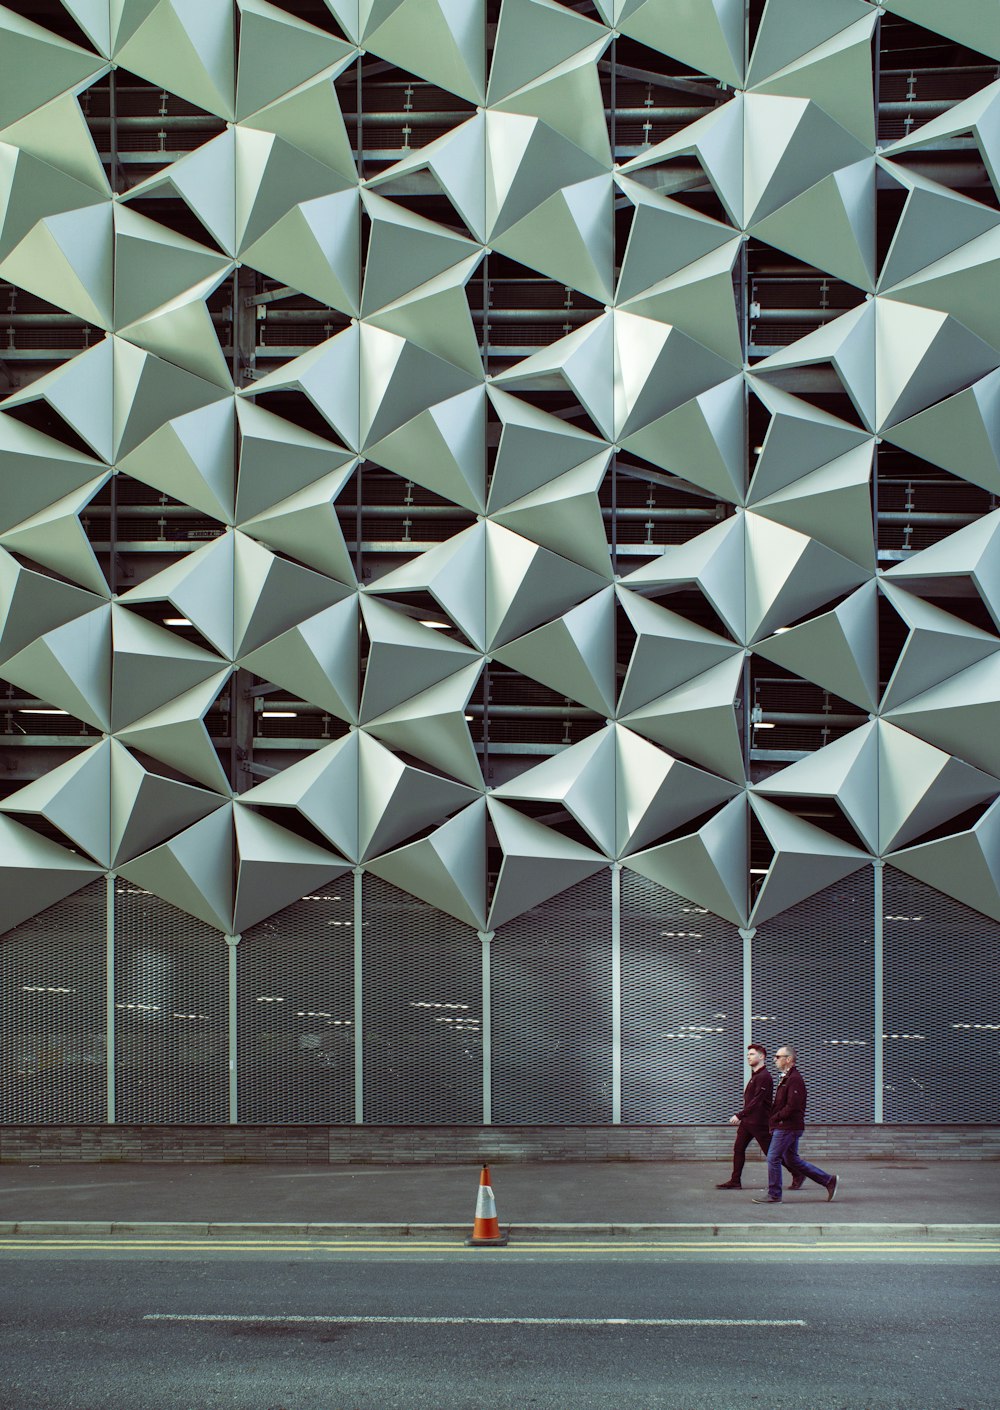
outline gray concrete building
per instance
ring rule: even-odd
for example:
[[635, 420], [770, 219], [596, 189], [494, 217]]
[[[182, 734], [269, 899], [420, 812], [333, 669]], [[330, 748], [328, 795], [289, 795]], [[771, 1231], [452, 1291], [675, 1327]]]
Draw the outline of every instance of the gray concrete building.
[[984, 0], [425, 0], [8, 0], [0, 15], [0, 1116], [2, 1125], [700, 1126], [729, 1116], [747, 1042], [797, 1042], [818, 1122], [942, 1126], [996, 1121], [1000, 1069], [1000, 10]]

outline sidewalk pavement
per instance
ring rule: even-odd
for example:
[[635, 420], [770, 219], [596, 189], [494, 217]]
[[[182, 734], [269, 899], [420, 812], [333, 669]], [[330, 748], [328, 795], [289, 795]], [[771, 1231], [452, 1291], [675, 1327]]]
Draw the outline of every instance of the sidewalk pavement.
[[[753, 1205], [750, 1198], [765, 1185], [763, 1161], [753, 1158], [744, 1171], [743, 1191], [717, 1191], [715, 1182], [728, 1178], [728, 1166], [705, 1162], [595, 1162], [495, 1163], [490, 1168], [501, 1225], [540, 1235], [606, 1236], [719, 1230], [757, 1234], [760, 1230], [889, 1238], [926, 1235], [997, 1240], [1000, 1236], [1000, 1163], [983, 1161], [898, 1162], [856, 1161], [839, 1163], [837, 1199], [828, 1203], [825, 1189], [809, 1181], [799, 1193], [786, 1192], [781, 1205]], [[296, 1166], [233, 1164], [88, 1164], [0, 1165], [0, 1234], [103, 1234], [125, 1232], [154, 1234], [227, 1232], [258, 1236], [349, 1232], [392, 1235], [471, 1228], [479, 1177], [479, 1166], [410, 1165]]]

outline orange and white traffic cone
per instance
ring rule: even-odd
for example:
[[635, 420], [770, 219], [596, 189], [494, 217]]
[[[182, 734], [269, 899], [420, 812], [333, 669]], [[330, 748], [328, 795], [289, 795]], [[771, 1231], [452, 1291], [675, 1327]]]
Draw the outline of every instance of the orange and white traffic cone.
[[465, 1241], [468, 1247], [502, 1247], [508, 1244], [508, 1235], [500, 1232], [494, 1196], [491, 1186], [489, 1168], [484, 1163], [481, 1173], [472, 1236]]

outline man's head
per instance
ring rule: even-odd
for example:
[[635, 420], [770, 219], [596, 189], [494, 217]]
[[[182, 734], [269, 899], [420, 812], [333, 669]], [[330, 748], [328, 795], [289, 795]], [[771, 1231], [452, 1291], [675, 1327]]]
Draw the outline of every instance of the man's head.
[[766, 1048], [761, 1045], [755, 1044], [749, 1044], [747, 1050], [747, 1060], [752, 1069], [756, 1071], [762, 1067], [766, 1061]]
[[796, 1060], [796, 1051], [794, 1047], [789, 1044], [783, 1044], [775, 1051], [775, 1060], [779, 1070], [783, 1073], [795, 1066]]

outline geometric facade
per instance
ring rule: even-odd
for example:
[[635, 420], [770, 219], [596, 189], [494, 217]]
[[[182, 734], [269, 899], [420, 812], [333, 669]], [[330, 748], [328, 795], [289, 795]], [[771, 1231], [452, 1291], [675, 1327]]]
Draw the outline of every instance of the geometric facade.
[[[1, 1121], [659, 1123], [726, 1119], [746, 1040], [799, 1041], [821, 1120], [991, 1121], [1000, 1089], [1000, 12], [991, 0], [948, 8], [922, 0], [461, 0], [22, 0], [0, 7], [0, 665], [4, 718], [0, 779]], [[979, 1084], [960, 1111], [925, 1083], [929, 1052], [946, 1083], [972, 1065]]]

